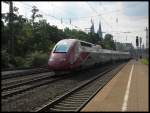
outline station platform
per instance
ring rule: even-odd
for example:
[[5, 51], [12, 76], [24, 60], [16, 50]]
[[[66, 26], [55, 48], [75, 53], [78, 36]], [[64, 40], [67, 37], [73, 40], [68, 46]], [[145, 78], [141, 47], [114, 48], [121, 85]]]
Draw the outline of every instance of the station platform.
[[109, 81], [105, 87], [95, 95], [93, 99], [80, 111], [83, 112], [89, 112], [94, 111], [98, 112], [103, 111], [144, 111], [149, 111], [148, 103], [149, 97], [149, 88], [148, 84], [149, 80], [149, 72], [148, 65], [145, 65], [140, 62], [141, 61], [131, 60], [122, 68], [120, 72], [115, 75], [111, 81]]

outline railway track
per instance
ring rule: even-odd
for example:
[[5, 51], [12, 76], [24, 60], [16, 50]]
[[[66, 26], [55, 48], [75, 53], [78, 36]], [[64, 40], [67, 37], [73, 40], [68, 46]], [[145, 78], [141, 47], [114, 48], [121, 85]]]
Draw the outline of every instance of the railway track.
[[1, 76], [2, 80], [13, 78], [20, 77], [21, 76], [25, 76], [33, 74], [41, 73], [46, 72], [50, 71], [49, 70], [47, 66], [43, 67], [35, 68], [20, 70], [16, 70], [6, 71], [2, 71], [1, 73], [2, 75]]
[[36, 109], [35, 111], [38, 112], [45, 111], [43, 112], [60, 111], [68, 111], [66, 112], [73, 111], [80, 111], [87, 102], [101, 89], [108, 83], [113, 76], [114, 75], [120, 70], [124, 67], [125, 64], [121, 64], [116, 70], [115, 67], [108, 68], [104, 71], [93, 78], [87, 81], [76, 87], [70, 91], [61, 96], [41, 107]]
[[49, 73], [45, 73], [40, 76], [33, 79], [27, 80], [20, 83], [20, 82], [13, 84], [3, 87], [2, 88], [2, 96], [1, 94], [2, 99], [7, 99], [9, 97], [15, 96], [19, 94], [25, 93], [25, 92], [40, 86], [55, 82], [56, 81], [63, 79], [69, 76], [62, 76], [52, 77], [55, 75], [51, 75], [50, 77]]
[[5, 68], [1, 70], [3, 71], [8, 71], [21, 70], [33, 69], [38, 68], [44, 68], [48, 66], [46, 65], [42, 65], [44, 66], [36, 66], [26, 67], [22, 67], [10, 68]]
[[55, 75], [53, 74], [55, 73], [47, 72], [46, 73], [36, 74], [30, 76], [30, 75], [24, 77], [18, 78], [12, 79], [14, 80], [10, 79], [8, 82], [8, 80], [6, 81], [2, 81], [2, 89], [1, 87], [2, 91], [11, 89], [12, 88], [18, 87], [24, 85], [29, 84], [33, 82], [36, 82], [42, 80], [47, 79]]

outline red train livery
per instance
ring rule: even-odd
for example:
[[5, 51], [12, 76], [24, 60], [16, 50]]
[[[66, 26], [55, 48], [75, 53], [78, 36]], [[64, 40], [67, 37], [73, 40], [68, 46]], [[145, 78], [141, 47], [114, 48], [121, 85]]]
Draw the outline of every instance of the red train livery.
[[85, 68], [93, 65], [102, 63], [102, 64], [113, 60], [115, 61], [122, 60], [126, 60], [130, 58], [130, 56], [129, 52], [123, 52], [115, 51], [104, 49], [101, 48], [101, 46], [92, 44], [92, 43], [87, 42], [76, 39], [64, 39], [60, 41], [59, 41], [54, 47], [49, 57], [48, 64], [49, 69], [52, 70], [56, 71], [63, 70], [70, 70], [80, 68]]

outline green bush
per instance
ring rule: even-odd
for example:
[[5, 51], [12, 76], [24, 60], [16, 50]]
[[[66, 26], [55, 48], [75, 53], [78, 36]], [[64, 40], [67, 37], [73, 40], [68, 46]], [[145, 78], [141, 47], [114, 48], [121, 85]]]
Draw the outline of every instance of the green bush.
[[142, 63], [146, 65], [150, 64], [149, 63], [149, 60], [146, 58], [145, 58], [141, 60]]
[[48, 59], [48, 53], [44, 53], [41, 51], [36, 51], [34, 52], [29, 55], [28, 56], [26, 59], [26, 65], [33, 66], [38, 66], [47, 65]]
[[18, 56], [16, 57], [15, 58], [15, 66], [18, 67], [29, 67], [25, 65], [25, 63], [26, 59]]
[[8, 68], [9, 66], [10, 55], [8, 54], [6, 50], [2, 50], [1, 53], [2, 58], [1, 59], [2, 63], [1, 61], [2, 68]]

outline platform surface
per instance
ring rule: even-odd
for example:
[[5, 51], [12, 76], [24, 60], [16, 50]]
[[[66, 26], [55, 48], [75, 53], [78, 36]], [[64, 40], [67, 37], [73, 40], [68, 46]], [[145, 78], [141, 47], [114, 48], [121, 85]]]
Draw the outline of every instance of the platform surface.
[[149, 88], [148, 84], [149, 80], [149, 72], [148, 65], [145, 65], [140, 62], [141, 61], [132, 60], [130, 61], [129, 61], [119, 73], [115, 75], [111, 81], [107, 83], [107, 84], [102, 90], [97, 93], [94, 97], [81, 111], [86, 111], [84, 112], [93, 111], [99, 111], [97, 112], [104, 111], [148, 111], [149, 109], [148, 104], [149, 96]]

